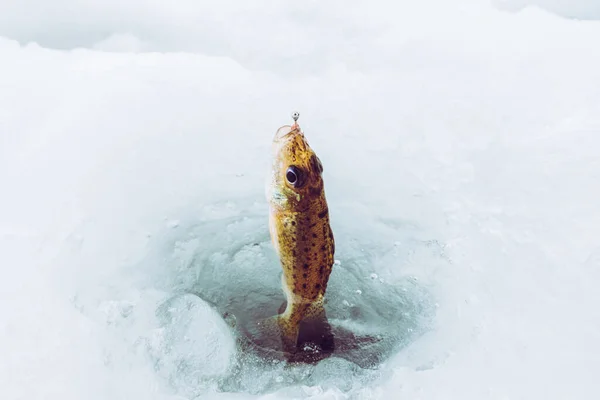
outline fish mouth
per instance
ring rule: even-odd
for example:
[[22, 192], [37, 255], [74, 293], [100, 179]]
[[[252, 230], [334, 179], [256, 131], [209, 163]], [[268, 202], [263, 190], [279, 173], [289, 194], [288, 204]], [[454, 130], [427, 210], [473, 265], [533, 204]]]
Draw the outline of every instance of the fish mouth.
[[300, 129], [298, 125], [284, 125], [278, 129], [275, 135], [275, 141], [285, 139], [292, 136], [293, 133], [300, 133]]

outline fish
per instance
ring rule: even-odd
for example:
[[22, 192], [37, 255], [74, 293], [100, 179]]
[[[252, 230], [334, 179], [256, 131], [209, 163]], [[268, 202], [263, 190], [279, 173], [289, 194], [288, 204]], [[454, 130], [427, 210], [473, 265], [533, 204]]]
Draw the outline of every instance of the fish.
[[320, 340], [319, 346], [333, 350], [333, 339], [324, 307], [326, 289], [334, 265], [335, 243], [324, 186], [322, 162], [309, 144], [294, 115], [294, 125], [284, 125], [278, 129], [272, 143], [272, 163], [266, 186], [266, 194], [269, 205], [269, 230], [272, 244], [279, 258], [282, 269], [282, 288], [286, 298], [285, 309], [277, 315], [269, 319], [267, 325], [276, 330], [280, 338], [284, 351], [292, 353], [297, 351], [300, 344], [299, 337], [304, 330]]

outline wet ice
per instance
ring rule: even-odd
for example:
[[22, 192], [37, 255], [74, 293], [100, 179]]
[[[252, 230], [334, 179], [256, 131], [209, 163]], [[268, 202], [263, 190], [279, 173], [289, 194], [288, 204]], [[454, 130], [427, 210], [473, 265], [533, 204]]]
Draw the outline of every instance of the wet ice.
[[[333, 268], [328, 287], [325, 306], [335, 339], [335, 351], [330, 356], [307, 342], [304, 355], [291, 364], [280, 348], [257, 345], [266, 342], [251, 328], [260, 320], [278, 314], [284, 299], [281, 284], [281, 266], [271, 245], [266, 224], [266, 209], [238, 202], [233, 205], [229, 204], [225, 215], [205, 221], [188, 221], [176, 234], [170, 233], [154, 240], [164, 257], [160, 257], [167, 277], [163, 289], [174, 295], [159, 307], [169, 318], [186, 322], [181, 329], [192, 336], [190, 325], [202, 330], [197, 340], [212, 342], [204, 336], [213, 332], [208, 326], [219, 327], [227, 344], [230, 336], [236, 339], [236, 353], [231, 357], [229, 345], [207, 345], [208, 349], [223, 349], [223, 353], [208, 355], [200, 351], [181, 354], [189, 359], [184, 364], [205, 363], [209, 360], [232, 360], [225, 371], [215, 374], [215, 370], [202, 372], [201, 368], [177, 369], [179, 374], [195, 374], [207, 381], [213, 379], [224, 391], [259, 393], [280, 389], [291, 384], [331, 385], [348, 390], [378, 376], [378, 366], [428, 329], [434, 311], [431, 294], [411, 276], [398, 277], [390, 282], [370, 279], [370, 272], [381, 263], [400, 269], [410, 249], [398, 249], [392, 238], [400, 236], [411, 236], [410, 228], [394, 231], [368, 223], [360, 234], [354, 226], [332, 225], [341, 244], [337, 253], [339, 262]], [[188, 337], [172, 334], [168, 360], [180, 349], [191, 349]], [[365, 231], [369, 231], [370, 239], [382, 245], [365, 253], [361, 238]], [[425, 246], [425, 242], [415, 239], [410, 246]], [[445, 262], [432, 252], [432, 259]], [[169, 322], [170, 329], [177, 324]], [[181, 306], [174, 308], [173, 301]], [[208, 313], [206, 306], [214, 312]]]

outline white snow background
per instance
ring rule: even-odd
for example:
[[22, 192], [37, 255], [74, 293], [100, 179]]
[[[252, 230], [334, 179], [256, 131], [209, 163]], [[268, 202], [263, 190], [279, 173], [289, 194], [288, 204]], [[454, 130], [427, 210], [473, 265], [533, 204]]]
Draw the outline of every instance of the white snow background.
[[[303, 2], [241, 1], [70, 1], [8, 0], [0, 5], [0, 399], [248, 399], [252, 398], [387, 399], [600, 399], [600, 116], [600, 22], [597, 1], [538, 0], [534, 8], [521, 1], [307, 1]], [[412, 279], [424, 290], [436, 310], [427, 328], [370, 375], [333, 364], [312, 372], [311, 378], [286, 381], [258, 362], [252, 375], [230, 378], [236, 354], [229, 326], [201, 301], [181, 325], [165, 326], [155, 312], [166, 298], [195, 279], [199, 254], [215, 264], [222, 280], [242, 269], [252, 275], [255, 261], [269, 256], [264, 186], [272, 137], [295, 109], [301, 113], [300, 124], [324, 165], [324, 180], [341, 261], [366, 252], [372, 261], [362, 278], [373, 285]], [[259, 237], [263, 253], [228, 253], [233, 243], [250, 244]], [[193, 368], [180, 369], [182, 358]]]

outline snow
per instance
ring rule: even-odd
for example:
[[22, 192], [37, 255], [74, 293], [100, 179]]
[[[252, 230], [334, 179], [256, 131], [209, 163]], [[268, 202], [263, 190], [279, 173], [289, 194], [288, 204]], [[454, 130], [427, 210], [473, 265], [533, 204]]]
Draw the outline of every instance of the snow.
[[[0, 231], [0, 354], [0, 391], [2, 399], [249, 399], [253, 398], [400, 399], [596, 399], [600, 394], [596, 361], [600, 353], [600, 296], [594, 285], [600, 280], [600, 163], [600, 73], [599, 22], [566, 19], [534, 6], [514, 11], [478, 0], [406, 2], [308, 2], [302, 4], [181, 1], [172, 6], [139, 0], [128, 2], [61, 2], [10, 1], [0, 4]], [[287, 367], [235, 349], [234, 326], [245, 322], [239, 316], [222, 318], [220, 312], [230, 306], [250, 316], [281, 301], [277, 260], [269, 243], [264, 188], [273, 134], [297, 109], [308, 140], [321, 159], [337, 251], [328, 304], [336, 323], [352, 331], [383, 335], [394, 351], [364, 347], [353, 355], [381, 358], [376, 369], [363, 368], [339, 356], [312, 366]], [[576, 17], [593, 19], [594, 2], [555, 2], [538, 5], [585, 13]]]
[[565, 17], [583, 20], [596, 20], [600, 19], [600, 3], [594, 1], [584, 0], [573, 0], [569, 1], [559, 0], [493, 0], [493, 4], [500, 9], [509, 10], [517, 10], [530, 6], [539, 7]]

